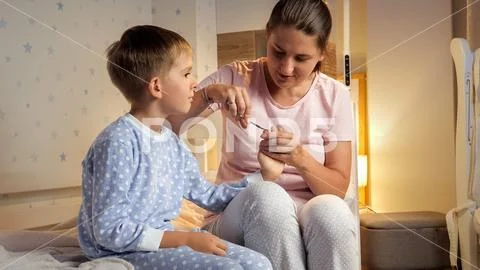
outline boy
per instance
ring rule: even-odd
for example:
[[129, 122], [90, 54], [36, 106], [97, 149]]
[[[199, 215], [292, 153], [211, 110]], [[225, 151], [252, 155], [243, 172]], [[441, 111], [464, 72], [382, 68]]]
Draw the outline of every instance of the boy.
[[[83, 162], [83, 201], [79, 216], [79, 241], [86, 255], [91, 258], [117, 256], [130, 262], [138, 269], [272, 269], [270, 263], [266, 257], [252, 250], [226, 242], [209, 233], [200, 231], [189, 232], [175, 231], [170, 221], [179, 215], [182, 197], [187, 199], [208, 210], [218, 212], [223, 210], [231, 199], [251, 183], [263, 179], [259, 173], [253, 174], [234, 184], [212, 185], [200, 175], [197, 163], [192, 154], [173, 132], [159, 124], [169, 115], [184, 114], [189, 111], [196, 83], [191, 76], [192, 62], [191, 47], [182, 37], [174, 32], [154, 26], [144, 25], [128, 29], [121, 38], [109, 47], [107, 68], [113, 84], [119, 89], [131, 105], [131, 110], [103, 130], [92, 145]], [[156, 126], [145, 125], [148, 121]]]

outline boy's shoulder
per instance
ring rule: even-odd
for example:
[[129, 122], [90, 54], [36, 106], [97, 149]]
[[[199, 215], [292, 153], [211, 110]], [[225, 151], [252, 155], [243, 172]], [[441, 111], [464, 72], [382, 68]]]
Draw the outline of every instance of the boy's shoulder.
[[126, 117], [122, 116], [104, 128], [96, 138], [92, 146], [108, 142], [111, 143], [118, 143], [126, 145], [131, 147], [132, 140], [136, 137], [133, 130], [131, 125], [126, 121]]
[[99, 144], [111, 144], [116, 145], [120, 144], [127, 147], [136, 147], [134, 148], [150, 147], [152, 142], [167, 142], [170, 146], [175, 145], [182, 145], [180, 138], [172, 131], [168, 128], [164, 129], [161, 134], [153, 132], [146, 126], [142, 124], [132, 116], [128, 114], [120, 117], [103, 129], [97, 137], [92, 145], [94, 147]]

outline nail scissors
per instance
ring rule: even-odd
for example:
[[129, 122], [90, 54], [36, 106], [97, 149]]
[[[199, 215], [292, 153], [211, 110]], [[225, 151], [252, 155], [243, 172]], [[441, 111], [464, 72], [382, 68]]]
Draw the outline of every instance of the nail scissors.
[[269, 130], [265, 128], [264, 128], [257, 124], [252, 121], [249, 121], [249, 123], [250, 123], [256, 127], [262, 130], [267, 131]]

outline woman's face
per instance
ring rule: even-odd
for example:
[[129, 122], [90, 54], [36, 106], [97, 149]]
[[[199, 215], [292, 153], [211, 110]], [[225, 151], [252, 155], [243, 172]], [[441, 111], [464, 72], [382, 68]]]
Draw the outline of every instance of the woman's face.
[[296, 87], [309, 78], [310, 75], [318, 62], [323, 60], [322, 50], [317, 46], [316, 37], [307, 35], [293, 27], [285, 26], [278, 26], [272, 30], [267, 39], [267, 66], [270, 77], [275, 85], [280, 88], [285, 88]]

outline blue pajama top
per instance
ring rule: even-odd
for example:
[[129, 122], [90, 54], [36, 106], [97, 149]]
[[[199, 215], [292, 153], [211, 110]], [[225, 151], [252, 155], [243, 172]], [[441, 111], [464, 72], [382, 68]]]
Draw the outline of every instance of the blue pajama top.
[[160, 133], [154, 132], [130, 114], [126, 114], [105, 128], [92, 144], [83, 162], [82, 185], [83, 199], [78, 219], [79, 231], [78, 236], [81, 247], [88, 257], [95, 258], [136, 251], [158, 251], [164, 231], [174, 230], [171, 221], [179, 215], [182, 198], [188, 199], [201, 207], [214, 212], [221, 212], [233, 198], [251, 182], [261, 181], [261, 175], [257, 173], [248, 176], [239, 182], [217, 185], [212, 184], [205, 179], [199, 171], [197, 160], [177, 135], [167, 128], [163, 128]]

